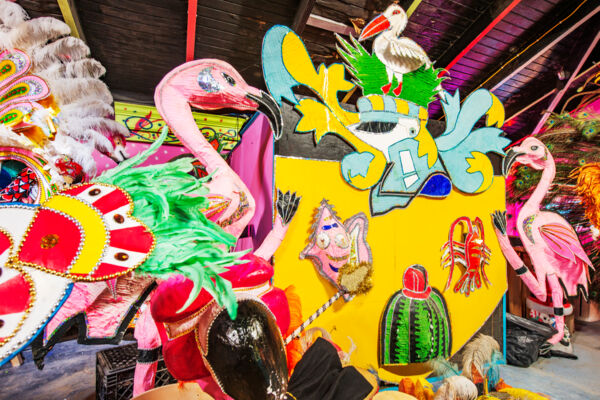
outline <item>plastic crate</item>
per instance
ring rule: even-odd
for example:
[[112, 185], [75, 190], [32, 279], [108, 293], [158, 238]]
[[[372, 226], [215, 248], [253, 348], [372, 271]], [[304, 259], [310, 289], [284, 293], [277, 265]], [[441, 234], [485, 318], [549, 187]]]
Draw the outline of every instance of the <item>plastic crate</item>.
[[[133, 394], [133, 383], [137, 353], [137, 344], [133, 343], [128, 345], [112, 348], [98, 352], [96, 355], [96, 400], [128, 400], [132, 398]], [[169, 384], [177, 382], [171, 375], [166, 368], [162, 355], [160, 354], [157, 367], [157, 371], [155, 381], [155, 387], [163, 386]]]

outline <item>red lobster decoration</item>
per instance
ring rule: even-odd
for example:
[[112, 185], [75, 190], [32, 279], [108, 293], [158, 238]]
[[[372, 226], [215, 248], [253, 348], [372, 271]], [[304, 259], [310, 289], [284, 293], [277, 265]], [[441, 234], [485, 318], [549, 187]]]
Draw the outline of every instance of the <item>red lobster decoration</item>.
[[[443, 268], [450, 267], [450, 272], [447, 284], [445, 290], [449, 289], [452, 279], [453, 272], [455, 264], [462, 264], [466, 270], [454, 287], [454, 292], [464, 293], [467, 297], [472, 292], [482, 287], [482, 275], [487, 285], [491, 283], [485, 273], [484, 266], [488, 264], [491, 253], [490, 249], [486, 246], [482, 221], [479, 217], [472, 221], [467, 217], [461, 217], [454, 221], [450, 228], [449, 239], [442, 247], [442, 264]], [[460, 224], [469, 230], [463, 234], [464, 238], [459, 242], [454, 239], [454, 229]]]

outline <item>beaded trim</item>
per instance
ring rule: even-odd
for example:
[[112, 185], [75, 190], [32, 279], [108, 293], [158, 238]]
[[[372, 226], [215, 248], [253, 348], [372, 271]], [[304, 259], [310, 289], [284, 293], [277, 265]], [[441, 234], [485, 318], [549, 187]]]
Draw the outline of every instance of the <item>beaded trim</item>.
[[[41, 323], [33, 329], [30, 332], [27, 336], [15, 344], [7, 351], [8, 357], [12, 357], [16, 351], [19, 351], [27, 345], [28, 345], [30, 341], [40, 330], [48, 321], [48, 317], [47, 319], [41, 321]], [[48, 315], [50, 318], [66, 298], [72, 287], [72, 283], [69, 284], [67, 284], [59, 297], [59, 301], [52, 306]], [[0, 359], [0, 363], [1, 361], [4, 359]], [[17, 331], [15, 331], [16, 336]], [[24, 318], [23, 324], [25, 320]]]
[[[91, 185], [89, 183], [72, 185], [68, 190], [82, 186], [92, 186], [96, 185], [113, 188], [122, 192], [126, 197], [130, 205], [130, 207], [126, 214], [127, 217], [137, 222], [141, 226], [145, 228], [152, 238], [152, 244], [143, 258], [136, 264], [132, 265], [120, 272], [95, 278], [91, 276], [103, 261], [109, 246], [110, 236], [104, 216], [98, 209], [86, 201], [71, 195], [63, 193], [57, 195], [76, 199], [92, 209], [101, 216], [102, 221], [104, 225], [107, 238], [105, 242], [101, 256], [91, 272], [86, 276], [80, 276], [53, 270], [47, 268], [33, 263], [19, 262], [20, 264], [29, 266], [51, 274], [67, 278], [74, 281], [80, 281], [93, 282], [102, 281], [118, 277], [126, 274], [137, 268], [143, 264], [154, 250], [156, 245], [156, 239], [154, 233], [141, 221], [130, 214], [133, 212], [133, 201], [130, 195], [124, 190], [118, 186], [105, 184], [95, 183]], [[38, 210], [42, 208], [54, 212], [63, 216], [76, 224], [80, 230], [81, 238], [78, 250], [75, 257], [67, 270], [70, 270], [79, 257], [82, 248], [85, 242], [85, 234], [83, 228], [79, 222], [69, 215], [55, 209], [44, 207], [39, 207], [27, 229], [19, 246], [19, 251], [29, 232], [30, 227], [37, 216]]]
[[[149, 227], [139, 219], [132, 215], [134, 208], [134, 202], [130, 194], [122, 188], [118, 186], [104, 183], [93, 182], [91, 183], [82, 183], [70, 186], [68, 190], [71, 190], [83, 186], [89, 186], [90, 188], [95, 185], [111, 188], [118, 190], [127, 198], [129, 205], [126, 213], [126, 217], [136, 222], [146, 230], [152, 236], [152, 244], [146, 254], [137, 264], [133, 265], [121, 272], [108, 275], [97, 278], [87, 277], [77, 277], [69, 276], [69, 278], [79, 281], [86, 281], [90, 282], [107, 280], [124, 275], [143, 265], [153, 252], [156, 245], [156, 237]], [[100, 214], [103, 218], [104, 221], [104, 215]]]
[[23, 324], [28, 317], [32, 307], [35, 302], [36, 296], [35, 286], [33, 281], [29, 274], [21, 267], [19, 265], [12, 262], [12, 252], [14, 248], [14, 242], [10, 233], [0, 227], [0, 231], [9, 239], [10, 245], [8, 250], [9, 254], [9, 258], [6, 264], [0, 268], [4, 267], [16, 270], [22, 275], [24, 279], [29, 285], [29, 294], [30, 296], [27, 308], [24, 312], [22, 317], [16, 327], [10, 335], [0, 340], [0, 347], [4, 346], [8, 342], [13, 338], [20, 329]]
[[31, 267], [45, 272], [51, 274], [67, 278], [71, 278], [71, 275], [50, 269], [44, 266], [35, 264], [36, 263], [21, 261], [17, 259], [17, 255], [20, 254], [23, 244], [27, 240], [31, 227], [35, 221], [41, 209], [43, 209], [60, 215], [66, 218], [75, 224], [79, 230], [81, 237], [78, 249], [75, 256], [71, 262], [67, 270], [71, 269], [78, 259], [85, 240], [85, 234], [82, 227], [79, 222], [69, 215], [57, 210], [44, 207], [37, 207], [34, 215], [25, 232], [17, 250], [17, 254], [12, 256], [9, 261], [13, 263]]

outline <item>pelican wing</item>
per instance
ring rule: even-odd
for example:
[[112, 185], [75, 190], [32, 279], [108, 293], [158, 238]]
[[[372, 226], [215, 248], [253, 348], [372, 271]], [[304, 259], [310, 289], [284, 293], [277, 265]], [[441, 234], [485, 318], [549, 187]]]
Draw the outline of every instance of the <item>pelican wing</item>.
[[544, 240], [551, 250], [562, 257], [567, 259], [575, 263], [577, 257], [592, 268], [592, 264], [582, 247], [576, 233], [570, 225], [564, 225], [556, 223], [548, 223], [539, 228], [540, 233]]
[[425, 52], [417, 43], [410, 39], [405, 37], [401, 37], [389, 41], [389, 50], [392, 55], [399, 57], [406, 58], [409, 64], [417, 63], [420, 65], [425, 64], [430, 67], [431, 62]]

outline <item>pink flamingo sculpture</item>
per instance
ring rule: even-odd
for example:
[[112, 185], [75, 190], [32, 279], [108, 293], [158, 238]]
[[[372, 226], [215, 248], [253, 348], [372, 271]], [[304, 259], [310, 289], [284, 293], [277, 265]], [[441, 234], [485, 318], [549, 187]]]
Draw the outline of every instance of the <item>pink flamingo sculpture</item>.
[[174, 69], [165, 76], [155, 90], [155, 104], [160, 114], [184, 146], [205, 166], [208, 173], [212, 174], [212, 180], [208, 185], [211, 194], [224, 197], [230, 203], [217, 222], [228, 232], [238, 237], [252, 218], [255, 208], [254, 200], [246, 186], [226, 162], [205, 139], [199, 130], [192, 116], [191, 107], [207, 110], [230, 108], [245, 111], [258, 109], [262, 106], [270, 119], [277, 138], [282, 124], [281, 113], [271, 96], [247, 84], [235, 69], [223, 61], [211, 59], [203, 59], [186, 63]]
[[[281, 131], [282, 121], [280, 110], [270, 95], [248, 85], [232, 66], [220, 60], [204, 59], [186, 63], [176, 68], [166, 75], [156, 88], [155, 101], [160, 114], [185, 147], [205, 166], [212, 179], [208, 186], [210, 193], [207, 197], [216, 203], [206, 211], [208, 217], [214, 220], [211, 209], [219, 209], [215, 221], [227, 232], [238, 238], [253, 217], [255, 204], [252, 194], [236, 173], [207, 141], [199, 130], [192, 116], [191, 106], [206, 110], [229, 108], [250, 111], [262, 111], [268, 117], [276, 138]], [[53, 333], [59, 326], [63, 332], [68, 328], [68, 320], [85, 320], [72, 317], [85, 312], [87, 326], [79, 326], [80, 331], [94, 332], [96, 337], [104, 337], [108, 340], [91, 339], [91, 343], [119, 343], [123, 335], [123, 319], [133, 303], [145, 297], [142, 292], [151, 290], [152, 279], [132, 278], [119, 278], [114, 285], [115, 293], [108, 295], [105, 283], [89, 283], [77, 284], [74, 288], [74, 295], [69, 298], [48, 325], [45, 334]], [[157, 348], [161, 345], [156, 325], [150, 313], [150, 307], [145, 307], [137, 323], [135, 333], [143, 362], [137, 364], [134, 385], [134, 395], [153, 388], [156, 369]], [[289, 223], [298, 207], [299, 198], [292, 194], [279, 192], [277, 199], [277, 214], [273, 228], [261, 245], [253, 254], [266, 260], [270, 259], [285, 236]], [[43, 357], [59, 339], [54, 336], [49, 343], [37, 350], [39, 366], [43, 365]], [[87, 338], [80, 343], [88, 343]], [[223, 203], [227, 207], [222, 210]]]
[[516, 162], [526, 165], [534, 169], [543, 171], [541, 179], [531, 196], [524, 205], [517, 218], [517, 230], [533, 265], [535, 275], [528, 269], [511, 245], [506, 232], [506, 213], [497, 211], [492, 214], [495, 230], [503, 253], [511, 266], [527, 286], [533, 295], [541, 301], [546, 301], [547, 297], [546, 280], [550, 289], [558, 333], [548, 340], [554, 345], [564, 337], [563, 292], [568, 296], [575, 296], [579, 290], [587, 301], [587, 286], [589, 279], [589, 269], [594, 267], [582, 247], [577, 235], [571, 225], [557, 213], [540, 210], [541, 203], [551, 185], [555, 175], [555, 164], [552, 155], [543, 143], [537, 139], [530, 137], [508, 151], [503, 163], [503, 171], [506, 176], [512, 164]]

